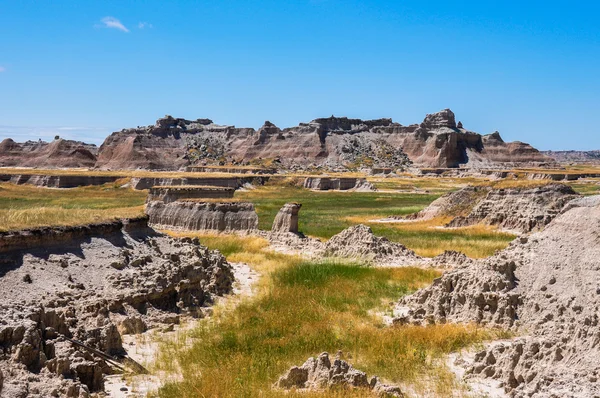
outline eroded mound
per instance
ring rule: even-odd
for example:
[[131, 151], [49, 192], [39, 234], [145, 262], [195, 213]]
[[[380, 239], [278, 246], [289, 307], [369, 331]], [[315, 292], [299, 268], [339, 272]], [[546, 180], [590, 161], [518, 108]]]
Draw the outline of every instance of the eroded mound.
[[433, 285], [401, 300], [400, 304], [402, 315], [396, 319], [396, 323], [463, 322], [475, 322], [507, 327], [524, 336], [511, 341], [494, 344], [478, 354], [467, 374], [498, 379], [507, 391], [517, 397], [533, 396], [590, 397], [600, 395], [598, 379], [600, 372], [600, 335], [598, 331], [598, 310], [600, 303], [600, 209], [595, 198], [573, 202], [569, 209], [558, 216], [541, 232], [514, 241], [509, 248], [490, 258], [447, 273], [435, 281]]
[[493, 225], [503, 229], [523, 233], [540, 230], [548, 224], [563, 208], [565, 204], [579, 196], [570, 186], [559, 184], [553, 184], [532, 188], [496, 189], [491, 190], [471, 211], [466, 217], [458, 217], [451, 221], [447, 226], [454, 227], [468, 226], [478, 224]]
[[311, 357], [300, 367], [295, 366], [291, 368], [275, 383], [274, 387], [279, 389], [288, 390], [294, 389], [298, 391], [321, 391], [330, 389], [353, 388], [359, 388], [372, 391], [376, 395], [380, 397], [402, 397], [404, 396], [399, 387], [382, 383], [376, 376], [369, 379], [365, 373], [352, 367], [349, 363], [341, 359], [338, 354], [332, 363], [328, 353], [324, 352], [316, 358]]
[[375, 236], [370, 227], [363, 225], [357, 225], [346, 229], [334, 236], [326, 243], [324, 251], [324, 256], [366, 260], [379, 265], [407, 265], [416, 263], [422, 261], [420, 257], [400, 243], [391, 242], [387, 238]]
[[4, 379], [0, 387], [2, 397], [47, 397], [51, 396], [82, 397], [103, 389], [103, 376], [114, 370], [105, 359], [68, 341], [72, 339], [112, 357], [126, 355], [121, 338], [121, 334], [142, 332], [148, 328], [178, 322], [181, 315], [202, 316], [202, 307], [211, 304], [214, 296], [230, 292], [233, 281], [231, 267], [220, 253], [211, 251], [199, 245], [197, 240], [171, 238], [148, 229], [145, 218], [126, 223], [118, 222], [92, 225], [85, 227], [45, 229], [0, 234], [0, 291], [3, 298], [0, 308], [0, 346], [3, 354], [0, 358], [0, 370]]

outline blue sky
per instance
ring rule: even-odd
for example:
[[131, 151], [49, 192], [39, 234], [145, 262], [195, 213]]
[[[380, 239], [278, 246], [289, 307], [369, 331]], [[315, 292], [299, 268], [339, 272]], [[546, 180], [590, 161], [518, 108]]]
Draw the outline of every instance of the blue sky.
[[21, 140], [60, 136], [98, 143], [113, 130], [150, 124], [165, 114], [188, 118], [212, 118], [216, 123], [259, 128], [266, 119], [283, 128], [331, 114], [363, 118], [391, 117], [402, 124], [419, 123], [426, 114], [450, 107], [467, 128], [484, 134], [499, 130], [506, 140], [522, 140], [542, 149], [600, 149], [597, 116], [600, 106], [600, 26], [597, 22], [600, 1], [370, 1], [338, 0], [234, 1], [120, 1], [0, 0], [0, 140], [8, 136]]

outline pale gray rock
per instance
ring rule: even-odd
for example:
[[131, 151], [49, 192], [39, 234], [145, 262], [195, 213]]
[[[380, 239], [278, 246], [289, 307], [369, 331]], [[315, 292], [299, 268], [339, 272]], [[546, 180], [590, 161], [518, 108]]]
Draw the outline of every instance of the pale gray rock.
[[286, 390], [309, 391], [321, 391], [333, 388], [357, 388], [371, 390], [376, 396], [383, 397], [404, 397], [399, 387], [381, 383], [377, 377], [374, 377], [369, 381], [367, 374], [354, 368], [347, 362], [339, 358], [339, 354], [332, 362], [327, 352], [321, 354], [316, 358], [312, 357], [307, 360], [301, 367], [295, 366], [291, 368], [274, 384], [274, 388]]
[[298, 203], [288, 203], [283, 206], [275, 217], [271, 231], [275, 233], [286, 233], [284, 232], [298, 233], [298, 221], [299, 217], [298, 213], [302, 205]]
[[179, 201], [168, 203], [154, 201], [147, 204], [146, 211], [149, 217], [149, 222], [154, 228], [173, 230], [202, 231], [217, 231], [221, 232], [238, 231], [252, 231], [258, 229], [258, 217], [252, 203], [240, 202], [209, 202]]
[[559, 215], [540, 232], [516, 239], [508, 248], [488, 259], [478, 261], [445, 274], [430, 286], [402, 299], [399, 304], [397, 324], [415, 323], [474, 322], [487, 325], [508, 328], [521, 337], [491, 344], [477, 354], [467, 370], [468, 377], [497, 379], [512, 397], [591, 397], [600, 395], [600, 349], [598, 332], [600, 300], [600, 246], [597, 241], [600, 234], [600, 207], [595, 204], [595, 200], [580, 200], [580, 206], [571, 208]]

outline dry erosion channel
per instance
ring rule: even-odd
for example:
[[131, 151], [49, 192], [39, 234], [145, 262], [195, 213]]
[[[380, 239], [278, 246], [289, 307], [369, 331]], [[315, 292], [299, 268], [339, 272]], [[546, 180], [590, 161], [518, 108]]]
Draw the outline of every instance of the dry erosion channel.
[[258, 130], [221, 126], [208, 119], [189, 120], [164, 117], [153, 126], [114, 132], [100, 148], [74, 141], [16, 143], [4, 140], [0, 148], [0, 216], [0, 397], [255, 397], [600, 397], [599, 324], [600, 278], [600, 169], [592, 164], [565, 166], [558, 161], [524, 143], [504, 143], [497, 132], [485, 136], [466, 130], [449, 109], [426, 116], [422, 123], [405, 127], [388, 119], [366, 120], [330, 117], [282, 129], [268, 122]]

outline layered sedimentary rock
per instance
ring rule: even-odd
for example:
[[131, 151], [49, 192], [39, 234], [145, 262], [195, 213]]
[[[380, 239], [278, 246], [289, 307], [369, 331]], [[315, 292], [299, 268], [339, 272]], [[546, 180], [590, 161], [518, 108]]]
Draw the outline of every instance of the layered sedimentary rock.
[[197, 177], [175, 178], [151, 177], [138, 177], [130, 179], [132, 188], [139, 190], [148, 189], [159, 186], [178, 186], [182, 185], [187, 186], [210, 186], [234, 188], [240, 188], [246, 185], [264, 185], [269, 180], [269, 176], [261, 176], [253, 177], [247, 176], [249, 177]]
[[5, 167], [9, 166], [26, 167], [51, 168], [82, 167], [93, 167], [96, 162], [96, 156], [99, 150], [95, 145], [71, 140], [57, 139], [49, 143], [42, 141], [28, 141], [24, 143], [18, 143], [9, 138], [0, 142], [0, 166]]
[[297, 203], [286, 203], [280, 210], [276, 216], [273, 223], [271, 231], [274, 233], [298, 233], [298, 227], [299, 211], [302, 205]]
[[258, 217], [252, 203], [238, 202], [210, 202], [180, 201], [169, 203], [165, 203], [158, 201], [154, 201], [147, 204], [146, 211], [149, 217], [149, 222], [154, 228], [173, 230], [230, 232], [235, 231], [252, 231], [258, 229]]
[[141, 332], [148, 328], [175, 323], [184, 315], [202, 316], [202, 307], [212, 303], [214, 296], [230, 292], [233, 281], [231, 267], [220, 253], [207, 250], [193, 239], [174, 239], [148, 228], [146, 218], [76, 227], [46, 228], [0, 233], [0, 292], [3, 298], [0, 304], [0, 346], [4, 352], [0, 359], [0, 372], [3, 376], [1, 397], [86, 397], [103, 389], [103, 376], [113, 370], [104, 357], [75, 345], [67, 339], [76, 340], [97, 351], [118, 358], [127, 354], [122, 344], [121, 334]]
[[304, 182], [304, 188], [316, 190], [351, 190], [371, 191], [375, 190], [372, 184], [363, 178], [342, 178], [320, 177], [307, 177]]
[[514, 329], [518, 338], [493, 344], [477, 354], [467, 370], [468, 377], [486, 377], [500, 380], [506, 391], [515, 397], [590, 397], [600, 395], [598, 379], [600, 375], [600, 346], [598, 342], [598, 310], [600, 303], [598, 281], [600, 277], [600, 246], [597, 239], [600, 234], [600, 198], [575, 200], [542, 231], [516, 240], [505, 250], [490, 258], [447, 273], [434, 281], [433, 285], [401, 300], [396, 324], [414, 323], [475, 322]]
[[101, 185], [114, 182], [123, 177], [115, 176], [74, 175], [58, 175], [36, 174], [2, 174], [0, 177], [0, 181], [10, 182], [19, 185], [26, 184], [40, 187], [61, 188], [71, 188], [81, 186]]
[[234, 188], [225, 187], [203, 186], [163, 186], [150, 188], [148, 193], [147, 202], [157, 201], [161, 201], [165, 203], [169, 203], [183, 199], [197, 199], [201, 198], [206, 199], [228, 199], [233, 197], [235, 190]]
[[554, 184], [533, 188], [492, 189], [475, 205], [467, 216], [458, 216], [449, 223], [449, 227], [459, 227], [480, 224], [493, 225], [505, 230], [514, 231], [520, 233], [525, 233], [542, 229], [559, 213], [568, 202], [579, 196], [570, 186], [559, 184]]
[[497, 132], [486, 136], [469, 131], [457, 124], [453, 112], [447, 109], [440, 112], [428, 115], [421, 124], [404, 126], [389, 119], [365, 120], [340, 117], [321, 118], [295, 127], [281, 129], [268, 121], [258, 130], [217, 125], [207, 119], [192, 120], [178, 119], [168, 116], [158, 120], [154, 126], [123, 130], [110, 135], [100, 147], [97, 166], [104, 169], [173, 169], [205, 163], [222, 163], [243, 164], [265, 161], [276, 162], [279, 167], [292, 169], [318, 167], [338, 170], [368, 168], [403, 168], [412, 163], [419, 167], [455, 167], [467, 165], [482, 167], [530, 166], [552, 161], [530, 146], [519, 142], [504, 143]]

